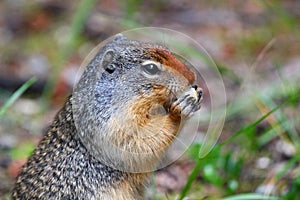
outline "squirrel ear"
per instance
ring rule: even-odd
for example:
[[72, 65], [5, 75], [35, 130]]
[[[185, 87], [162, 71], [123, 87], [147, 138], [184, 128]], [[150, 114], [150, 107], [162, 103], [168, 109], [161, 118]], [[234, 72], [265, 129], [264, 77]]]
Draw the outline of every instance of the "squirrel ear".
[[114, 37], [113, 41], [117, 41], [128, 40], [128, 38], [124, 36], [125, 35], [118, 33], [120, 34], [116, 34]]
[[111, 74], [112, 73], [114, 72], [116, 67], [114, 66], [116, 65], [111, 64], [115, 56], [115, 52], [113, 50], [109, 50], [105, 52], [103, 56], [103, 58], [101, 62], [101, 65], [105, 70], [106, 71]]

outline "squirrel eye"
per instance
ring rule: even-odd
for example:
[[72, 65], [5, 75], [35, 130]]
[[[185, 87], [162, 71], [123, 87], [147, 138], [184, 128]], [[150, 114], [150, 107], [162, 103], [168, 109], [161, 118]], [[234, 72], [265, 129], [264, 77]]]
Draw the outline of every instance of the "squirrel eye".
[[150, 63], [144, 63], [142, 66], [143, 70], [148, 74], [150, 75], [154, 75], [158, 74], [161, 70], [159, 68], [156, 63], [152, 62], [148, 62]]

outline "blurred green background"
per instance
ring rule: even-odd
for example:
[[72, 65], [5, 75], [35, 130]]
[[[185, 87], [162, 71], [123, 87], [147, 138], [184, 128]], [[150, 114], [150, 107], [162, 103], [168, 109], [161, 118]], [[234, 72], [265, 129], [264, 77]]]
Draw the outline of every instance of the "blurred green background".
[[[147, 1], [137, 0], [120, 1], [116, 0], [106, 0], [102, 1], [90, 0], [77, 1], [71, 0], [58, 1], [54, 0], [27, 1], [23, 0], [2, 0], [0, 6], [0, 199], [6, 199], [19, 169], [28, 157], [66, 98], [71, 92], [75, 77], [81, 63], [87, 55], [98, 43], [115, 34], [131, 28], [150, 26], [169, 28], [186, 34], [201, 44], [209, 53], [217, 65], [225, 84], [227, 97], [227, 115], [225, 125], [218, 143], [208, 156], [199, 160], [198, 153], [201, 143], [192, 145], [185, 156], [172, 165], [153, 174], [151, 181], [148, 185], [147, 199], [171, 199], [187, 197], [194, 199], [263, 199], [260, 195], [265, 195], [265, 199], [300, 199], [300, 139], [300, 105], [299, 101], [300, 81], [300, 1], [291, 0], [277, 1], [248, 0], [242, 1], [230, 0], [226, 1], [158, 0]], [[14, 92], [22, 86], [21, 90]]]

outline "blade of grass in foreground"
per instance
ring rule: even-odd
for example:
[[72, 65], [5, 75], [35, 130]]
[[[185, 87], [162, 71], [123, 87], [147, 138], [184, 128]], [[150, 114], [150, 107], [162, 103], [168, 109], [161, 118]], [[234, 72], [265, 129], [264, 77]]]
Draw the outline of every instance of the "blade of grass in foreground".
[[248, 193], [250, 194], [241, 194], [228, 197], [223, 198], [220, 200], [259, 200], [257, 199], [262, 200], [277, 200], [280, 198], [276, 197], [272, 197], [264, 195], [252, 193]]
[[18, 90], [13, 93], [13, 94], [0, 109], [0, 119], [3, 115], [7, 110], [21, 95], [35, 82], [36, 82], [37, 79], [34, 77], [32, 78], [23, 84]]
[[[234, 134], [233, 136], [222, 143], [218, 145], [217, 145], [213, 148], [219, 148], [233, 141], [240, 135], [254, 128], [254, 127], [280, 108], [288, 103], [292, 103], [293, 102], [300, 97], [298, 96], [291, 96], [293, 97], [289, 98], [285, 101], [274, 108], [269, 112], [264, 115], [252, 123], [247, 126], [244, 127]], [[181, 192], [179, 197], [178, 200], [182, 200], [186, 195], [188, 193], [193, 182], [196, 178], [201, 168], [203, 159], [198, 159], [196, 165], [191, 173], [188, 178], [187, 182], [185, 186]]]

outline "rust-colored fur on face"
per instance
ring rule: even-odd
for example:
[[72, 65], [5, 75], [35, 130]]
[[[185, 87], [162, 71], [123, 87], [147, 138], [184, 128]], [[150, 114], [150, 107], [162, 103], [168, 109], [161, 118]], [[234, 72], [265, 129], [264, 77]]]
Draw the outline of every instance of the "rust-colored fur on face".
[[149, 54], [157, 61], [175, 70], [183, 76], [188, 80], [190, 84], [193, 84], [195, 80], [196, 79], [195, 74], [191, 69], [184, 64], [177, 58], [172, 54], [166, 50], [157, 48], [153, 48], [155, 49], [150, 49]]

